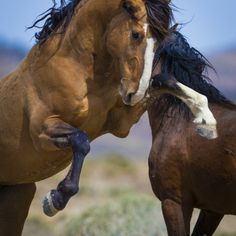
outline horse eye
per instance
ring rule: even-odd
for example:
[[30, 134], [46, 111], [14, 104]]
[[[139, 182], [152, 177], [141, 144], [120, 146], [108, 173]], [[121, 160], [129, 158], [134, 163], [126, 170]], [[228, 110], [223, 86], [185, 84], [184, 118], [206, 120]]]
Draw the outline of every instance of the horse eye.
[[141, 38], [141, 34], [137, 32], [132, 32], [132, 38], [137, 41], [138, 40]]

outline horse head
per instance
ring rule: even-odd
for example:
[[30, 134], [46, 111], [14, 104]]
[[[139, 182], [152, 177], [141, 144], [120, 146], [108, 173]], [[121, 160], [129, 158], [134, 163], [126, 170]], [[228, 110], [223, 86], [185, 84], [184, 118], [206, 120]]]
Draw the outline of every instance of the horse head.
[[[135, 105], [145, 97], [146, 91], [149, 86], [152, 71], [152, 67], [155, 49], [157, 48], [158, 42], [155, 37], [155, 35], [150, 23], [150, 18], [148, 14], [148, 9], [147, 1], [139, 0], [123, 0], [121, 3], [120, 11], [112, 20], [109, 25], [106, 36], [106, 44], [108, 51], [111, 55], [117, 61], [120, 72], [121, 79], [120, 81], [119, 92], [124, 103], [128, 105]], [[169, 1], [164, 1], [167, 6]]]

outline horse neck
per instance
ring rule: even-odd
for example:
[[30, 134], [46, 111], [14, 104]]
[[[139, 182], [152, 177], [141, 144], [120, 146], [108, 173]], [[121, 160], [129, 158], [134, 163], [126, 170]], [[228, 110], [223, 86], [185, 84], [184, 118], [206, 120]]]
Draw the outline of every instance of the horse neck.
[[[80, 67], [89, 73], [88, 77], [94, 78], [95, 74], [97, 80], [101, 79], [104, 84], [104, 75], [114, 76], [114, 71], [118, 72], [116, 68], [114, 68], [115, 63], [110, 63], [113, 61], [106, 49], [104, 33], [105, 34], [108, 23], [109, 23], [118, 7], [120, 0], [109, 1], [101, 0], [82, 0], [80, 4], [76, 7], [75, 13], [69, 25], [64, 34], [54, 34], [41, 45], [36, 45], [31, 51], [28, 57], [28, 60], [32, 66], [38, 67], [46, 64], [49, 59], [59, 57], [63, 57], [65, 60], [73, 58], [73, 61], [76, 60]], [[120, 76], [116, 73], [117, 76]]]
[[189, 122], [191, 122], [191, 119], [192, 115], [183, 108], [184, 104], [178, 105], [170, 105], [164, 100], [157, 100], [153, 102], [148, 106], [148, 112], [150, 125], [152, 129], [152, 133], [153, 137], [160, 133], [179, 133], [179, 130], [185, 130], [185, 127], [187, 127]]
[[[193, 116], [188, 107], [182, 103], [178, 104], [168, 104], [168, 102], [164, 100], [157, 100], [153, 102], [149, 105], [148, 110], [149, 119], [152, 130], [153, 137], [162, 132], [167, 133], [179, 133], [179, 129], [184, 131], [187, 132], [187, 127], [193, 125], [192, 120], [193, 120]], [[236, 107], [234, 104], [226, 103], [216, 103], [210, 102], [209, 105], [210, 110], [212, 111], [217, 121], [226, 115], [230, 117], [236, 117]]]

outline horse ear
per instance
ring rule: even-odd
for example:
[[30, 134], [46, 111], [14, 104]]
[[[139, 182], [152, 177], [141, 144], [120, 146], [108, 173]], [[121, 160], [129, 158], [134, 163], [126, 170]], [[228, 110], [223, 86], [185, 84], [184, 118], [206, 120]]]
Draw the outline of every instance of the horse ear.
[[146, 10], [144, 0], [123, 0], [122, 2], [122, 6], [128, 13], [131, 17], [135, 19], [139, 19], [143, 17], [146, 13]]

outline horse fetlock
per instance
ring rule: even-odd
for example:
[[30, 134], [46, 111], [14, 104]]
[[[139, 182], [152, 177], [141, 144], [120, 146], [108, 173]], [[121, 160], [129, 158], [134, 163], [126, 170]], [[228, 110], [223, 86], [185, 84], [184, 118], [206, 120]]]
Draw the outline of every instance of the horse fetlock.
[[216, 120], [213, 115], [209, 108], [207, 103], [203, 104], [201, 104], [201, 106], [199, 105], [195, 107], [197, 108], [193, 113], [195, 117], [195, 118], [193, 122], [196, 124], [216, 125], [217, 124]]
[[64, 193], [62, 194], [67, 195], [71, 197], [72, 196], [76, 194], [77, 192], [78, 194], [79, 188], [77, 184], [72, 182], [68, 180], [65, 180], [63, 181], [59, 184], [57, 189], [58, 191]]
[[194, 114], [195, 116], [195, 120], [194, 118], [193, 123], [201, 125], [212, 125], [212, 126], [217, 124], [216, 120], [210, 111], [208, 112], [202, 112], [195, 114]]

